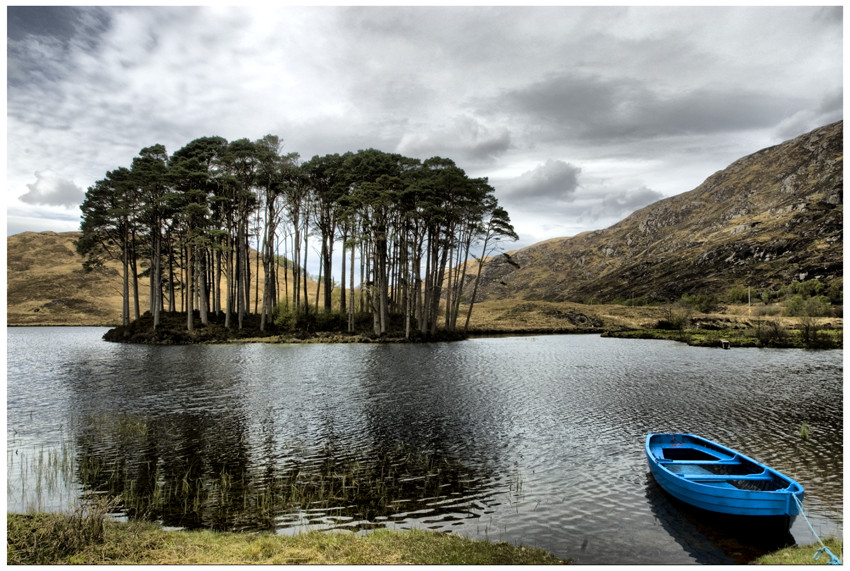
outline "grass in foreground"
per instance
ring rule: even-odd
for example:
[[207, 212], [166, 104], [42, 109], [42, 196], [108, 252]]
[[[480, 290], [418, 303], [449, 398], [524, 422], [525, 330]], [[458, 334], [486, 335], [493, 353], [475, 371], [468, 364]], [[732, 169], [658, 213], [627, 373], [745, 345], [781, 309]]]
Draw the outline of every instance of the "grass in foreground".
[[118, 523], [83, 517], [43, 513], [37, 514], [7, 514], [7, 564], [16, 564], [347, 564], [351, 565], [444, 564], [458, 565], [475, 564], [561, 564], [566, 563], [543, 550], [467, 539], [451, 534], [413, 530], [401, 532], [379, 530], [364, 536], [347, 533], [310, 532], [292, 536], [264, 534], [224, 533], [205, 531], [165, 531], [151, 523]]
[[[818, 561], [813, 560], [814, 555], [820, 547], [820, 543], [812, 545], [798, 546], [789, 547], [776, 552], [765, 555], [752, 562], [753, 564], [774, 565], [801, 565], [828, 564], [830, 560], [828, 554], [822, 553]], [[824, 540], [824, 543], [830, 550], [834, 554], [843, 561], [843, 541], [838, 538], [829, 538]]]

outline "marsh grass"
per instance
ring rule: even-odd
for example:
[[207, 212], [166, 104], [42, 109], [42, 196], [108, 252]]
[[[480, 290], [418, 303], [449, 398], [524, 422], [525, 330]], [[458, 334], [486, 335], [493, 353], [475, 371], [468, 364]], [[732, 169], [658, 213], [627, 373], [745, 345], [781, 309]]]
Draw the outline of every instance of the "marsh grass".
[[70, 513], [32, 513], [15, 515], [11, 514], [7, 517], [7, 564], [44, 564], [53, 563], [60, 559], [93, 545], [101, 544], [104, 540], [107, 516], [113, 509], [115, 500], [104, 498], [89, 498], [82, 502]]
[[60, 444], [53, 446], [42, 446], [36, 449], [23, 446], [11, 438], [7, 443], [7, 500], [27, 511], [39, 511], [47, 509], [51, 511], [71, 509], [75, 505], [80, 491], [74, 480], [77, 467], [76, 460], [70, 443], [64, 440]]

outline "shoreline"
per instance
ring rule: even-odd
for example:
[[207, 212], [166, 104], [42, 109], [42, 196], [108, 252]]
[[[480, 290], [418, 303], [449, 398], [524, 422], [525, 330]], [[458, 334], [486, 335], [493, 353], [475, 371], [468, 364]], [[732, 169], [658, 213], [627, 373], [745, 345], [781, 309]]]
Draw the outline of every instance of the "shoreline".
[[569, 563], [542, 549], [465, 538], [451, 533], [419, 530], [396, 531], [380, 529], [361, 536], [354, 533], [331, 533], [312, 531], [291, 535], [209, 531], [166, 530], [152, 522], [117, 522], [109, 520], [102, 512], [94, 515], [33, 513], [29, 514], [9, 514], [7, 518], [7, 564], [26, 565], [65, 564], [102, 564], [159, 565], [166, 564], [223, 565], [268, 564], [279, 565], [400, 565], [544, 565]]
[[[375, 344], [450, 342], [481, 338], [517, 337], [543, 335], [598, 335], [603, 338], [638, 339], [650, 339], [674, 341], [697, 347], [722, 348], [757, 348], [843, 350], [843, 329], [826, 328], [818, 330], [816, 339], [802, 340], [798, 331], [790, 330], [784, 338], [764, 340], [756, 334], [738, 328], [669, 330], [646, 328], [620, 328], [616, 329], [594, 328], [473, 328], [466, 332], [458, 331], [450, 332], [440, 331], [434, 336], [407, 338], [397, 332], [378, 336], [359, 333], [335, 332], [321, 332], [308, 333], [275, 331], [260, 335], [257, 330], [237, 330], [227, 337], [220, 334], [205, 335], [201, 326], [193, 332], [161, 329], [155, 335], [149, 332], [126, 339], [105, 337], [123, 328], [110, 324], [97, 325], [59, 324], [7, 324], [7, 328], [90, 327], [109, 329], [103, 339], [112, 342], [139, 344], [160, 345], [269, 343], [274, 344], [345, 344], [352, 343]], [[165, 339], [176, 334], [181, 342], [170, 342]]]
[[[572, 564], [571, 560], [564, 560], [542, 549], [466, 538], [450, 533], [419, 530], [393, 531], [381, 528], [364, 535], [313, 531], [289, 535], [208, 531], [166, 530], [152, 522], [118, 522], [110, 520], [102, 512], [92, 515], [39, 513], [23, 514], [7, 513], [7, 564], [31, 565], [58, 564], [131, 564], [135, 565], [192, 564], [239, 565], [243, 564], [372, 565], [518, 565]], [[812, 564], [820, 544], [790, 546], [761, 556], [748, 563], [765, 565]], [[823, 541], [837, 557], [843, 557], [843, 540], [832, 537]], [[817, 562], [826, 563], [828, 558], [824, 556]]]

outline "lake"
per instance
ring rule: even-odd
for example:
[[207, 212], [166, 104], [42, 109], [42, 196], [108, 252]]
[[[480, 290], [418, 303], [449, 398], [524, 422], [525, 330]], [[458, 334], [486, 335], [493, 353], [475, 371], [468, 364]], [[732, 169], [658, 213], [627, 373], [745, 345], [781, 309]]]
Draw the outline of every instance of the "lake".
[[[643, 448], [647, 432], [693, 432], [728, 445], [791, 476], [806, 487], [805, 509], [819, 536], [840, 535], [843, 527], [843, 424], [842, 351], [695, 348], [669, 341], [612, 339], [581, 335], [480, 338], [456, 343], [291, 345], [259, 344], [158, 347], [113, 344], [102, 341], [103, 328], [7, 328], [7, 499], [9, 511], [68, 509], [80, 496], [123, 494], [116, 517], [145, 517], [168, 527], [296, 533], [307, 529], [366, 531], [376, 528], [445, 530], [469, 537], [543, 548], [563, 558], [586, 564], [741, 563], [775, 547], [708, 520], [664, 494], [650, 476]], [[816, 542], [802, 516], [780, 542]], [[800, 437], [803, 424], [809, 426], [809, 439]]]

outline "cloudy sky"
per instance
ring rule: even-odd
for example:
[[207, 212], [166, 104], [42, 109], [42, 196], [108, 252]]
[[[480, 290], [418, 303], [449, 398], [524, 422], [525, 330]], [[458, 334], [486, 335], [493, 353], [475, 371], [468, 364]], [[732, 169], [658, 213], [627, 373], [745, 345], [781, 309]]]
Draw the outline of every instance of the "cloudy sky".
[[171, 153], [197, 137], [217, 135], [230, 140], [276, 134], [305, 160], [315, 155], [373, 148], [424, 159], [433, 156], [450, 157], [471, 176], [488, 176], [521, 237], [518, 248], [544, 239], [607, 227], [650, 202], [689, 190], [739, 157], [843, 118], [842, 7], [623, 7], [409, 7], [159, 7], [7, 7], [7, 236], [26, 230], [77, 231], [83, 192], [109, 170], [129, 165], [140, 149], [161, 142]]

